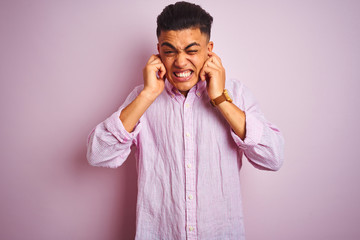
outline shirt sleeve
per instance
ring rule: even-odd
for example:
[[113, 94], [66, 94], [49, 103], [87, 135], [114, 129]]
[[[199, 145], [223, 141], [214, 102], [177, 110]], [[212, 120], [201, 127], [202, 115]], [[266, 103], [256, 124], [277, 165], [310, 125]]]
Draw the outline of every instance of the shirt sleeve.
[[131, 147], [133, 144], [137, 144], [137, 137], [141, 129], [141, 118], [139, 121], [133, 131], [130, 133], [125, 129], [119, 117], [122, 110], [135, 99], [143, 87], [139, 86], [133, 90], [119, 109], [104, 121], [97, 125], [91, 132], [88, 137], [87, 144], [87, 159], [90, 165], [95, 166], [114, 168], [121, 166], [131, 152]]
[[241, 84], [234, 91], [234, 96], [240, 96], [234, 102], [245, 112], [246, 118], [246, 135], [244, 141], [231, 130], [231, 134], [236, 144], [244, 153], [244, 154], [253, 166], [262, 170], [271, 170], [275, 171], [279, 170], [283, 163], [284, 153], [283, 155], [284, 147], [284, 139], [279, 129], [274, 125], [265, 119], [264, 115], [261, 111], [257, 102], [248, 88]]

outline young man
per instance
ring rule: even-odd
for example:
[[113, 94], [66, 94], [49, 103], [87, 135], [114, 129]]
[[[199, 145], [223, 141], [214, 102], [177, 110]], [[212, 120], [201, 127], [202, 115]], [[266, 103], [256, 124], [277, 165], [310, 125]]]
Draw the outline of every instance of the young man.
[[130, 147], [135, 144], [136, 150], [138, 181], [137, 220], [136, 239], [245, 239], [239, 177], [243, 153], [256, 168], [271, 170], [278, 170], [283, 162], [283, 139], [278, 129], [265, 119], [251, 94], [240, 82], [227, 79], [220, 58], [212, 51], [214, 43], [210, 41], [212, 17], [198, 5], [184, 2], [179, 2], [165, 8], [157, 18], [158, 54], [151, 56], [143, 71], [144, 85], [135, 88], [118, 111], [96, 127], [89, 136], [87, 157], [90, 165], [116, 168], [125, 161], [130, 152]]

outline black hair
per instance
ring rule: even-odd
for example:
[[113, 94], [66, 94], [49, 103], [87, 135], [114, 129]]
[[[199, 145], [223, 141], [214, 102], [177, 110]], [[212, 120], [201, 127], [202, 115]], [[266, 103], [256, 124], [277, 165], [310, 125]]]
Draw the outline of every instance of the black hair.
[[157, 30], [156, 28], [157, 37], [160, 37], [161, 31], [178, 30], [182, 30], [190, 28], [200, 28], [201, 33], [205, 33], [210, 40], [211, 26], [213, 21], [213, 17], [207, 12], [198, 5], [192, 3], [181, 1], [183, 2], [176, 2], [175, 4], [171, 4], [165, 7], [161, 13], [157, 18]]

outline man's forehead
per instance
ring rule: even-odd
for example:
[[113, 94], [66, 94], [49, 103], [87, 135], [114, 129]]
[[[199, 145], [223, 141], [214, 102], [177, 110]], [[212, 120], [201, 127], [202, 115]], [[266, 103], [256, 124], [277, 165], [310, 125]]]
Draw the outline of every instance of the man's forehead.
[[162, 31], [158, 39], [160, 46], [164, 46], [165, 42], [170, 44], [176, 47], [185, 47], [192, 43], [196, 42], [199, 46], [206, 44], [207, 37], [206, 34], [201, 33], [200, 29], [198, 28], [189, 28], [191, 29], [178, 30]]

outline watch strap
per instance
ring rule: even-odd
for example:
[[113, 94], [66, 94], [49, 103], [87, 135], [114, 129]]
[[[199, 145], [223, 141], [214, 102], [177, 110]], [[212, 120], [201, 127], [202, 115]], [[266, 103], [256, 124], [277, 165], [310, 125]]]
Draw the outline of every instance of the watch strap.
[[213, 106], [219, 105], [221, 103], [225, 101], [233, 102], [232, 101], [232, 99], [230, 98], [226, 89], [224, 89], [223, 94], [218, 97], [214, 99], [213, 99], [210, 101]]

